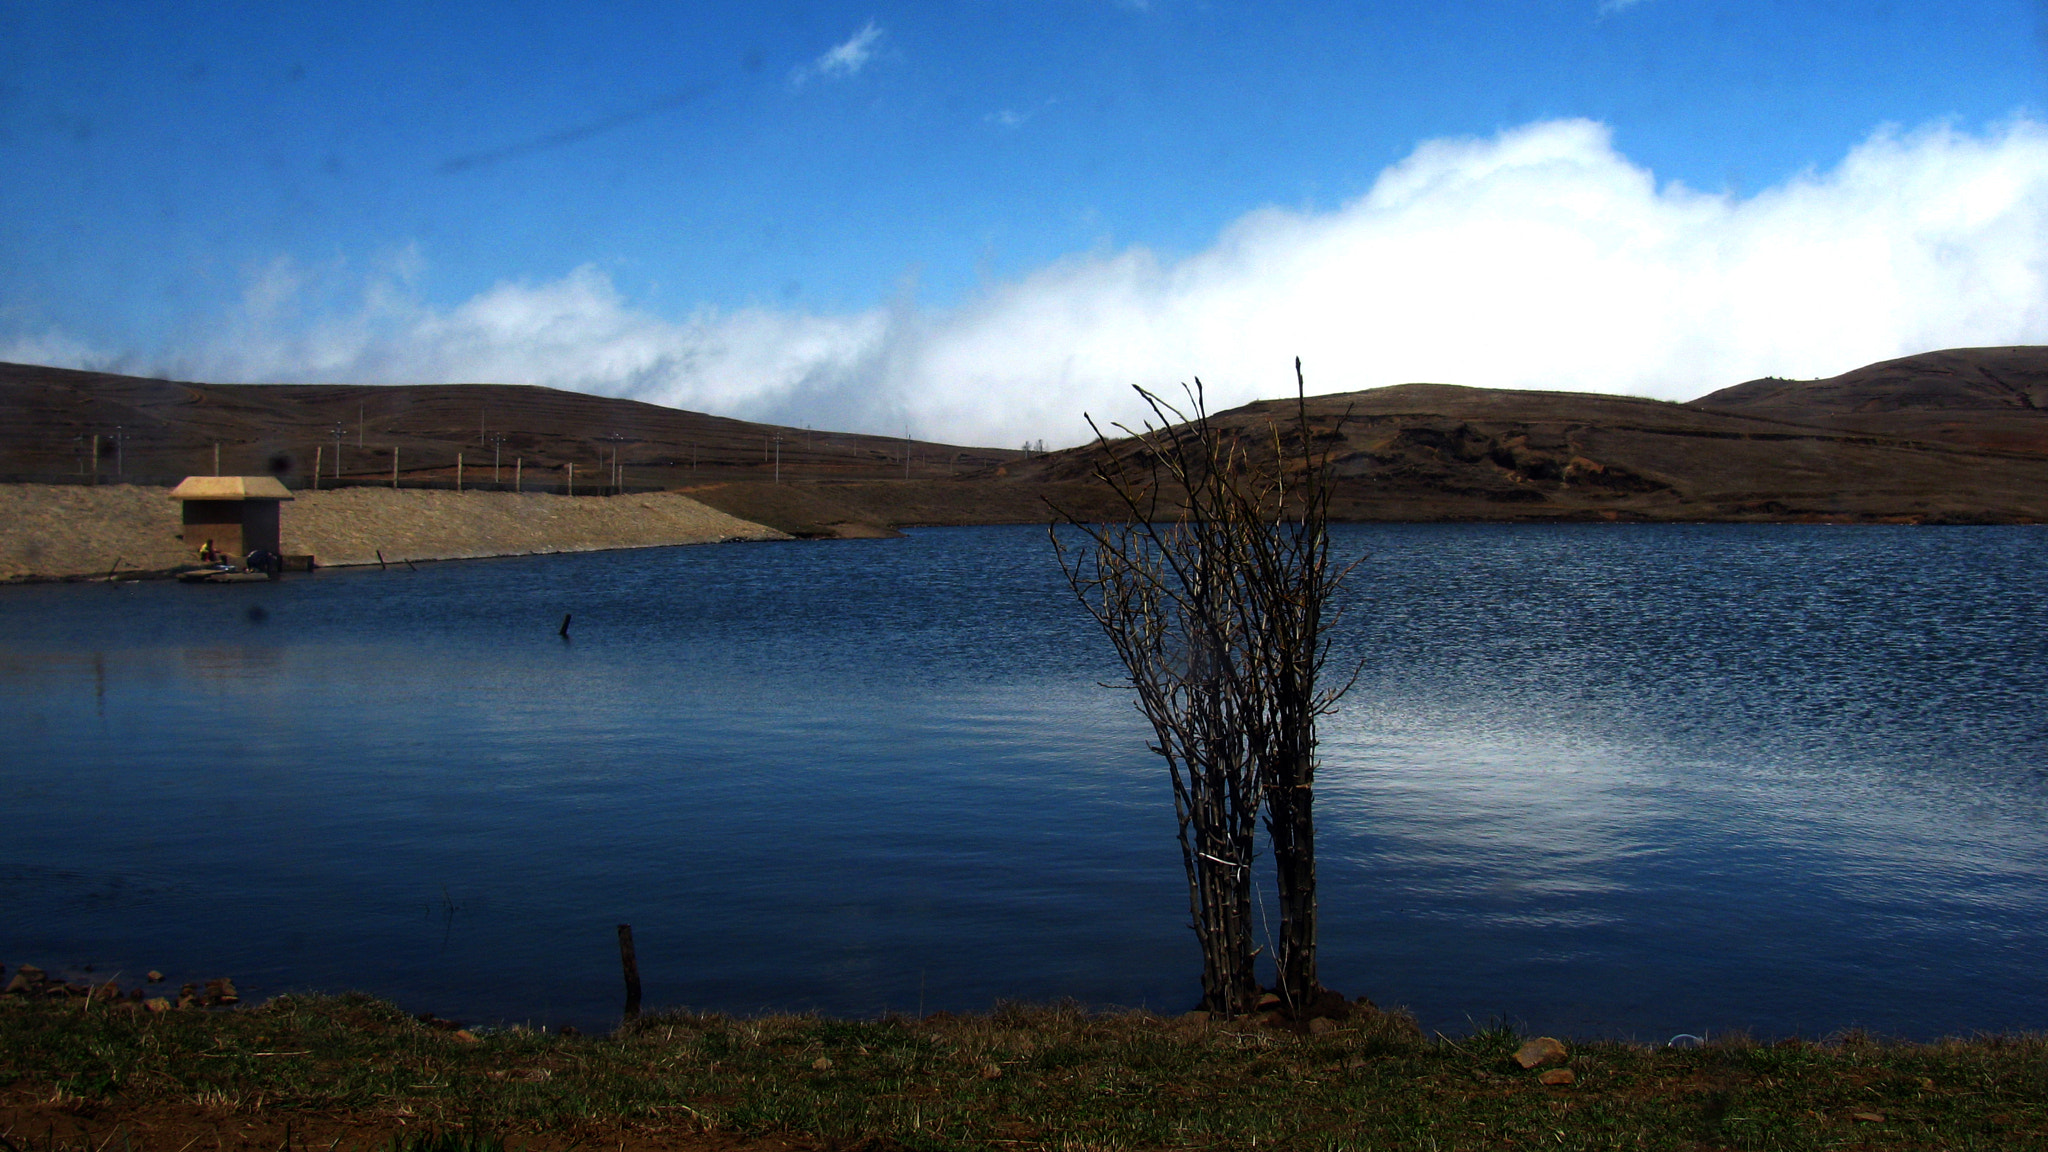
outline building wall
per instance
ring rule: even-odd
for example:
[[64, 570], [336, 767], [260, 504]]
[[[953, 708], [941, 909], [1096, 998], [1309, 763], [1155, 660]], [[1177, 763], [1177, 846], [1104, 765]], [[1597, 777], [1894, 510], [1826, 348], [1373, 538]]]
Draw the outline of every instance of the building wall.
[[210, 539], [215, 550], [238, 562], [252, 550], [262, 548], [274, 554], [282, 554], [280, 501], [263, 499], [244, 500], [183, 500], [183, 537], [194, 556]]
[[237, 560], [245, 554], [243, 532], [243, 506], [248, 502], [236, 500], [184, 500], [183, 505], [183, 538], [195, 558], [202, 547], [210, 540], [215, 550]]

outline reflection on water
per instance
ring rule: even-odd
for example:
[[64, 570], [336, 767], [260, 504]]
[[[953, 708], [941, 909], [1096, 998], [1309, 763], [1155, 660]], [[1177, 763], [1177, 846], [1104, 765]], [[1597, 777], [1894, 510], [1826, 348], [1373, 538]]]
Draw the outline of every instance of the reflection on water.
[[[363, 987], [445, 1015], [601, 1024], [618, 1000], [612, 925], [633, 922], [650, 1003], [862, 1013], [1056, 997], [1182, 1009], [1196, 991], [1166, 785], [1107, 657], [1032, 529], [956, 529], [895, 541], [732, 546], [432, 565], [415, 572], [331, 572], [269, 586], [61, 586], [0, 589], [0, 821], [0, 918], [24, 959], [193, 977], [230, 972], [249, 990]], [[1345, 529], [1340, 542], [1364, 558], [1339, 636], [1359, 687], [1325, 727], [1319, 813], [1326, 982], [1455, 1030], [1503, 1013], [1535, 1029], [1648, 1037], [1745, 1027], [1764, 1034], [1860, 1026], [1907, 1034], [2048, 1026], [2048, 711], [2048, 607], [2031, 595], [2048, 538], [2030, 529], [1385, 526]]]

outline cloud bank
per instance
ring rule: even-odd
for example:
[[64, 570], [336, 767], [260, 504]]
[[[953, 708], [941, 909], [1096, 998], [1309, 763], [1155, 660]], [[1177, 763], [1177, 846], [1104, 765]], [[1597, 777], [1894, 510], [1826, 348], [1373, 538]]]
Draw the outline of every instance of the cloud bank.
[[[256, 280], [234, 319], [151, 370], [215, 381], [525, 382], [628, 397], [751, 419], [917, 435], [973, 444], [1074, 443], [1086, 437], [1082, 413], [1123, 420], [1136, 414], [1128, 386], [1170, 387], [1199, 373], [1221, 405], [1291, 392], [1293, 356], [1303, 357], [1312, 389], [1331, 392], [1422, 380], [1482, 386], [1617, 392], [1684, 400], [1758, 375], [1828, 376], [1869, 362], [1941, 347], [2048, 342], [2048, 127], [2024, 119], [1978, 135], [1945, 127], [1878, 131], [1837, 164], [1743, 198], [1663, 184], [1618, 153], [1602, 124], [1572, 120], [1536, 123], [1484, 139], [1431, 140], [1382, 173], [1368, 193], [1329, 212], [1263, 208], [1237, 219], [1204, 251], [1169, 261], [1139, 246], [1077, 254], [943, 310], [903, 303], [840, 316], [773, 309], [705, 310], [678, 320], [634, 306], [594, 267], [548, 283], [503, 283], [452, 309], [421, 304], [401, 268], [351, 288], [347, 303], [306, 304], [340, 273], [278, 265]], [[50, 334], [0, 347], [0, 358], [104, 367], [114, 360]]]

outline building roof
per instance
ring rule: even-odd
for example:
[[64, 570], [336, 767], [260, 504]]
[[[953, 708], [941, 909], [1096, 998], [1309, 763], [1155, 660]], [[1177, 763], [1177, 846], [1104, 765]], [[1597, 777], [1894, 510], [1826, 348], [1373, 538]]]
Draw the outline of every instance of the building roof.
[[294, 498], [281, 482], [271, 476], [189, 476], [169, 492], [169, 498], [183, 500], [293, 500]]

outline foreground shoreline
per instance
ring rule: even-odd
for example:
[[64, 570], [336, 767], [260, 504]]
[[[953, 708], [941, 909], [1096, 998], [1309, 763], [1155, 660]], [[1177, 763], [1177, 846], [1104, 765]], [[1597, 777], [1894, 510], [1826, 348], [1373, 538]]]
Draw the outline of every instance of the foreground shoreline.
[[0, 997], [0, 1139], [21, 1152], [132, 1147], [571, 1149], [1078, 1148], [1482, 1149], [1527, 1147], [1687, 1149], [1705, 1147], [2048, 1147], [2048, 1093], [2039, 1077], [2048, 1041], [2036, 1036], [1982, 1037], [1917, 1044], [1875, 1042], [1858, 1034], [1757, 1045], [1738, 1035], [1688, 1049], [1601, 1042], [1543, 1047], [1500, 1027], [1464, 1037], [1424, 1037], [1406, 1016], [1366, 1011], [1310, 1033], [1256, 1024], [1128, 1012], [1093, 1014], [1072, 1006], [999, 1005], [989, 1013], [854, 1020], [666, 1012], [628, 1021], [607, 1037], [508, 1028], [472, 1033], [365, 996], [284, 996], [256, 1008], [157, 1012], [56, 998]]

